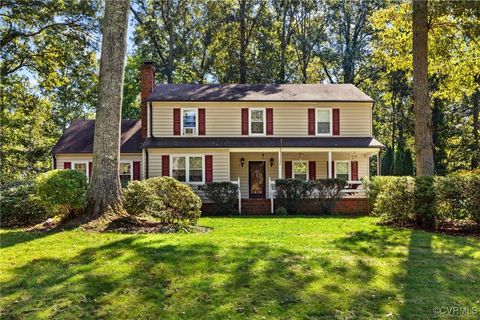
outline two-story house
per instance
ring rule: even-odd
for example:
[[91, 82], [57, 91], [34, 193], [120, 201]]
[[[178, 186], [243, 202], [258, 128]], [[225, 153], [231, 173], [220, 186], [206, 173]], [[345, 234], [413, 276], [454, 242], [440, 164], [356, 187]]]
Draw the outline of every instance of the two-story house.
[[[122, 180], [148, 178], [158, 176], [170, 176], [194, 186], [216, 181], [233, 181], [239, 184], [242, 199], [261, 199], [270, 198], [271, 194], [269, 182], [279, 178], [314, 179], [337, 177], [348, 180], [351, 188], [359, 184], [360, 178], [369, 176], [370, 157], [378, 154], [383, 145], [372, 137], [372, 109], [374, 101], [352, 84], [272, 84], [260, 85], [238, 84], [219, 85], [213, 84], [154, 84], [154, 69], [152, 63], [145, 63], [141, 69], [141, 120], [122, 120], [120, 176]], [[69, 168], [82, 171], [88, 176], [91, 172], [94, 120], [80, 120], [72, 123], [53, 150], [55, 168]]]

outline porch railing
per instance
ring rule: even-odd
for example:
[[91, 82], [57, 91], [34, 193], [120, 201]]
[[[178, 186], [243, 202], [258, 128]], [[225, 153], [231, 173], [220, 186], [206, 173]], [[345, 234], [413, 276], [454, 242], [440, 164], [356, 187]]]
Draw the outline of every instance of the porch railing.
[[242, 211], [241, 202], [241, 194], [240, 181], [240, 177], [237, 177], [237, 180], [232, 181], [230, 182], [236, 185], [237, 185], [238, 201], [238, 208], [240, 215]]
[[[342, 198], [362, 198], [366, 197], [366, 190], [362, 188], [362, 181], [347, 181], [347, 187], [341, 191], [342, 195]], [[270, 176], [268, 179], [268, 192], [270, 201], [271, 209], [271, 213], [274, 213], [275, 186], [275, 180], [272, 180]]]

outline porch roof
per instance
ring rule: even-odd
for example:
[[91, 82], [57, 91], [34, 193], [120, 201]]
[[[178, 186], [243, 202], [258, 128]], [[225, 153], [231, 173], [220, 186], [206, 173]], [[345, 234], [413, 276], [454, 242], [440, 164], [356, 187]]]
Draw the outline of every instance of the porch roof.
[[385, 146], [372, 137], [292, 137], [196, 137], [192, 138], [182, 137], [173, 137], [151, 138], [146, 139], [141, 148], [281, 148], [347, 148], [382, 148]]

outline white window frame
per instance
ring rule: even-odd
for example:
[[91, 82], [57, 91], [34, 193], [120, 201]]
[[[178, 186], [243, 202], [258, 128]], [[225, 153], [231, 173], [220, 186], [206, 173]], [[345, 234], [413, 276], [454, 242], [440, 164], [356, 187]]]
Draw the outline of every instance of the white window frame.
[[[130, 181], [134, 180], [133, 179], [133, 161], [120, 161], [120, 164], [125, 163], [131, 164], [130, 165]], [[119, 178], [120, 176], [120, 166], [119, 168]]]
[[83, 160], [79, 161], [72, 161], [72, 170], [75, 170], [75, 164], [85, 164], [86, 166], [86, 171], [85, 176], [86, 174], [87, 183], [89, 180], [89, 161], [87, 160]]
[[[186, 181], [181, 183], [184, 183], [194, 185], [200, 185], [205, 184], [205, 155], [203, 154], [171, 154], [169, 160], [170, 164], [169, 165], [169, 176], [173, 178], [173, 157], [184, 157], [187, 159], [185, 161]], [[190, 170], [189, 166], [190, 164], [188, 159], [186, 158], [190, 158], [191, 157], [201, 157], [202, 159], [202, 181], [196, 182], [190, 182]]]
[[[332, 136], [333, 134], [333, 108], [316, 108], [315, 111], [315, 132], [316, 136]], [[329, 111], [330, 119], [330, 132], [328, 133], [318, 133], [318, 111], [320, 111], [321, 110], [327, 110]]]
[[296, 161], [292, 161], [292, 178], [295, 179], [295, 164], [298, 163], [305, 163], [306, 165], [306, 180], [304, 181], [309, 181], [309, 164], [307, 160], [294, 160]]
[[189, 108], [181, 108], [180, 114], [181, 130], [181, 134], [182, 136], [186, 136], [184, 133], [183, 115], [185, 111], [194, 111], [195, 113], [195, 127], [194, 134], [191, 136], [198, 136], [199, 125], [198, 112], [198, 108], [193, 108], [187, 107]]
[[[249, 115], [248, 119], [249, 135], [252, 136], [266, 136], [266, 108], [249, 108]], [[262, 111], [263, 115], [263, 133], [252, 133], [251, 128], [252, 130], [251, 121], [251, 117], [252, 111]]]
[[335, 164], [334, 171], [334, 178], [337, 178], [337, 167], [338, 169], [337, 163], [347, 163], [348, 177], [347, 181], [351, 181], [351, 161], [347, 160], [335, 160], [334, 163]]

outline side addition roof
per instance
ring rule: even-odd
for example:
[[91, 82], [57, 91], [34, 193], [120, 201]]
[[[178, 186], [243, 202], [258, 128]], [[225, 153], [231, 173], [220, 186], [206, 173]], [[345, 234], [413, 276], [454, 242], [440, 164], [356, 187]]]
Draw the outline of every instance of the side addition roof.
[[[55, 154], [82, 153], [93, 153], [93, 146], [95, 126], [95, 120], [74, 120], [71, 124], [64, 132], [62, 136], [53, 149], [52, 153]], [[142, 143], [140, 128], [141, 129], [141, 120], [122, 120], [121, 125], [121, 153], [140, 153], [142, 152], [140, 147]]]
[[313, 102], [373, 102], [373, 99], [351, 84], [161, 84], [156, 86], [148, 99], [150, 101], [215, 101], [219, 102], [224, 101], [272, 101]]

